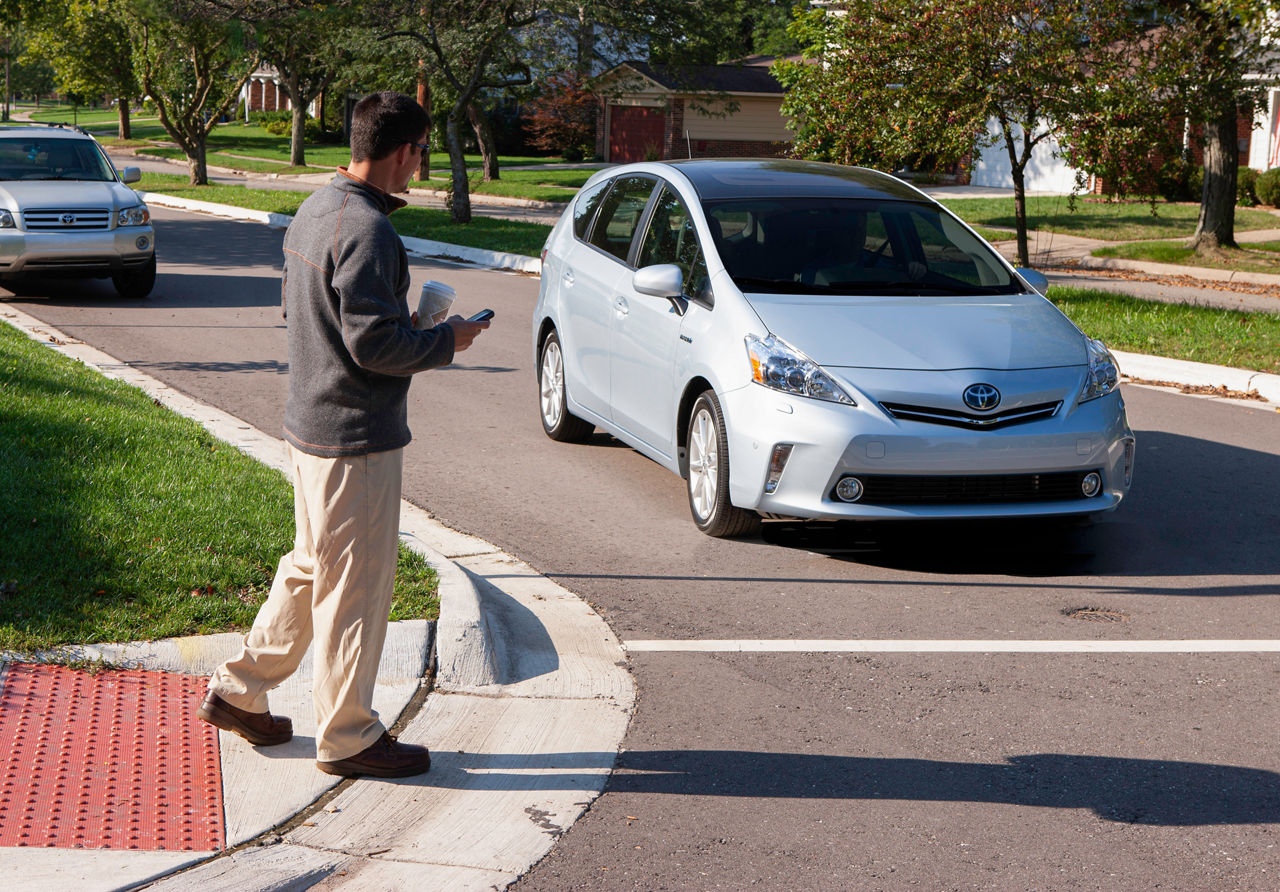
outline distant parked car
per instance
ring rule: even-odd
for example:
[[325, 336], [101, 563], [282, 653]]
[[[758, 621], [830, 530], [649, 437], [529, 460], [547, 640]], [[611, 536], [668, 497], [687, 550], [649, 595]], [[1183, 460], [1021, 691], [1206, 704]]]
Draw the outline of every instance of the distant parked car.
[[1127, 423], [1116, 361], [1100, 342], [1088, 338], [1041, 294], [1047, 282], [1038, 272], [1015, 269], [959, 219], [913, 186], [872, 170], [794, 161], [698, 161], [630, 164], [601, 171], [586, 183], [547, 239], [532, 333], [544, 430], [555, 441], [583, 442], [598, 426], [686, 479], [693, 521], [710, 536], [738, 536], [756, 529], [761, 515], [829, 519], [977, 518], [1090, 515], [1115, 509], [1130, 488], [1135, 440]]
[[26, 276], [110, 277], [119, 295], [133, 299], [148, 296], [156, 279], [155, 241], [148, 208], [127, 184], [141, 179], [138, 168], [126, 168], [120, 175], [99, 145], [85, 130], [68, 125], [0, 126], [0, 285], [13, 283]]

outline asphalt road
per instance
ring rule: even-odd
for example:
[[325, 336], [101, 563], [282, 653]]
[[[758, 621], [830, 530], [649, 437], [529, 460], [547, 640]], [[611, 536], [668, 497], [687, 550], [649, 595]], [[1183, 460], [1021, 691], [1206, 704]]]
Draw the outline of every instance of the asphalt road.
[[[1259, 890], [1280, 888], [1280, 708], [1276, 704], [1280, 656], [1262, 653], [925, 653], [636, 652], [630, 656], [641, 698], [616, 771], [605, 793], [516, 889], [1096, 889]], [[406, 454], [405, 496], [452, 526], [489, 539], [593, 603], [625, 643], [654, 639], [966, 639], [1051, 640], [1280, 639], [1280, 415], [1275, 410], [1126, 386], [1124, 392], [1139, 448], [1135, 491], [1119, 512], [1085, 530], [1009, 525], [810, 529], [775, 525], [759, 541], [721, 542], [700, 535], [690, 522], [682, 481], [602, 434], [582, 447], [552, 443], [539, 428], [529, 330], [536, 278], [418, 262], [413, 281], [438, 278], [459, 290], [459, 312], [494, 307], [494, 326], [450, 368], [421, 375], [410, 394], [414, 440]], [[287, 381], [277, 270], [281, 232], [157, 208], [161, 266], [157, 290], [146, 302], [119, 302], [107, 283], [54, 283], [7, 302], [271, 433], [278, 433]]]

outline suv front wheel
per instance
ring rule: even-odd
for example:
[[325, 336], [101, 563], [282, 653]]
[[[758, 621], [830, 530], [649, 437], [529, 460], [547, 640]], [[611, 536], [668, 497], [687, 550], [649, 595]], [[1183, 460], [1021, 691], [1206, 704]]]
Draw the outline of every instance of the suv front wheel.
[[154, 287], [157, 269], [154, 254], [145, 266], [113, 275], [112, 280], [114, 286], [120, 297], [133, 300], [141, 299], [147, 297]]

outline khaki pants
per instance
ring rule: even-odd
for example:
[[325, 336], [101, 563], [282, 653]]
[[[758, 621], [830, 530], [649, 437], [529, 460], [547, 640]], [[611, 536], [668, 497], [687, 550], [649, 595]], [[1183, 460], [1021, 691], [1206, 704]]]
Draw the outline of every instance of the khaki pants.
[[310, 643], [314, 642], [314, 701], [318, 761], [336, 761], [355, 755], [374, 743], [385, 730], [371, 704], [377, 670], [384, 644], [395, 578], [402, 475], [402, 449], [348, 458], [319, 458], [289, 447], [294, 474], [296, 536], [293, 551], [281, 558], [269, 597], [260, 610], [238, 656], [218, 668], [208, 688], [235, 707], [254, 712], [268, 712], [267, 693], [295, 672]]

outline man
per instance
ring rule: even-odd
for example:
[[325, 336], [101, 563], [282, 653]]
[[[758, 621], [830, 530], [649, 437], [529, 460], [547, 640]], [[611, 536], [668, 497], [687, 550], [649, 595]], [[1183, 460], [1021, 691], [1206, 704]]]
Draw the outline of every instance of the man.
[[328, 774], [400, 777], [426, 773], [430, 765], [428, 748], [400, 743], [386, 731], [372, 707], [373, 690], [387, 627], [397, 559], [402, 450], [411, 437], [407, 422], [407, 394], [412, 374], [446, 365], [488, 325], [454, 316], [430, 329], [415, 330], [406, 298], [411, 278], [405, 248], [386, 215], [406, 204], [391, 193], [404, 192], [427, 147], [428, 117], [412, 97], [386, 92], [368, 96], [356, 106], [351, 125], [351, 164], [303, 203], [285, 236], [282, 294], [288, 331], [290, 382], [284, 429], [294, 473], [296, 535], [293, 551], [281, 558], [271, 591], [236, 657], [216, 670], [198, 714], [200, 719], [264, 747], [292, 738], [291, 720], [270, 714], [266, 694], [296, 670], [309, 644], [314, 643], [317, 767]]

